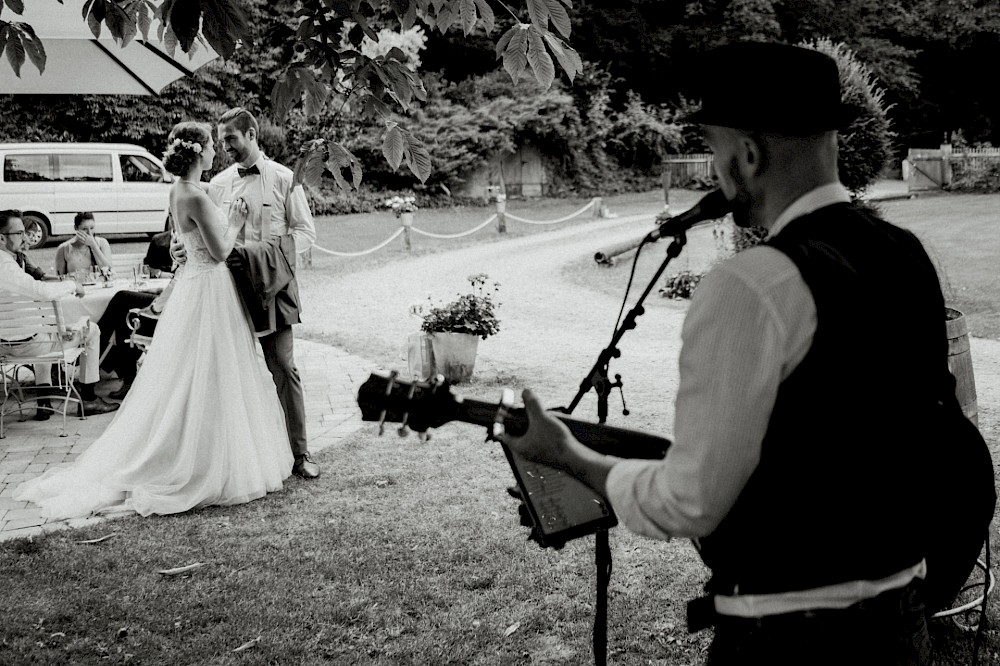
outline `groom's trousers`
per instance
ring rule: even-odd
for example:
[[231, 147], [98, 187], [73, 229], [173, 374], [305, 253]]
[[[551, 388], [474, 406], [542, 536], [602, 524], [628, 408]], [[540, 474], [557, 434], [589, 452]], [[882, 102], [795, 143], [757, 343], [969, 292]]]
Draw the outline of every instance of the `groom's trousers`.
[[306, 435], [303, 391], [301, 379], [294, 361], [294, 339], [292, 326], [280, 328], [273, 333], [259, 338], [266, 362], [274, 380], [281, 405], [285, 416], [291, 449], [294, 455], [303, 455], [308, 452]]

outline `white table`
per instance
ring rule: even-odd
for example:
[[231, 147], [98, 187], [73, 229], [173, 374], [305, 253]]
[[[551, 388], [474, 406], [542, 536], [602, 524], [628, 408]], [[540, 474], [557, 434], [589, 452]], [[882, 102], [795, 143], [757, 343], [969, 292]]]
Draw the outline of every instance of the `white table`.
[[143, 287], [137, 288], [131, 278], [118, 278], [112, 282], [110, 286], [105, 286], [102, 282], [94, 285], [85, 284], [85, 295], [81, 298], [74, 296], [68, 296], [61, 299], [62, 308], [65, 320], [69, 325], [83, 317], [89, 317], [91, 321], [96, 322], [102, 317], [112, 298], [116, 293], [125, 290], [159, 292], [169, 284], [169, 278], [148, 279]]

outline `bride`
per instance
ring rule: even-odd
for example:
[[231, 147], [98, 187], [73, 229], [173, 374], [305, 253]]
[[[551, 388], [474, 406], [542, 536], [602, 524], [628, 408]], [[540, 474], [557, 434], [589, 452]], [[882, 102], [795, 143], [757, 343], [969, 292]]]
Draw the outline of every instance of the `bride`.
[[166, 168], [179, 177], [170, 191], [170, 212], [188, 254], [156, 330], [156, 335], [132, 387], [106, 431], [71, 466], [53, 469], [17, 488], [15, 498], [40, 504], [44, 516], [55, 519], [83, 516], [106, 509], [130, 509], [142, 515], [180, 513], [199, 506], [244, 503], [282, 488], [282, 481], [290, 475], [293, 461], [285, 421], [272, 379], [257, 346], [225, 260], [233, 246], [241, 220], [226, 221], [199, 184], [203, 171], [211, 167], [215, 155], [210, 126], [186, 121], [172, 128], [164, 158]]

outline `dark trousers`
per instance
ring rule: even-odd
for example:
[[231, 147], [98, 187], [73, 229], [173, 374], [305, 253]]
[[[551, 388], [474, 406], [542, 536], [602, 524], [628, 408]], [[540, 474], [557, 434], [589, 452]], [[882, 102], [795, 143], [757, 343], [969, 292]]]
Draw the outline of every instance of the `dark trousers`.
[[278, 397], [284, 412], [291, 448], [294, 455], [302, 455], [308, 452], [306, 436], [303, 389], [301, 379], [295, 364], [293, 351], [294, 339], [292, 327], [288, 326], [280, 329], [269, 335], [259, 338], [266, 362], [276, 385]]
[[127, 313], [134, 308], [145, 308], [157, 298], [152, 293], [124, 290], [113, 296], [98, 323], [101, 333], [101, 347], [102, 353], [113, 338], [115, 345], [105, 360], [106, 369], [112, 370], [125, 382], [129, 384], [134, 380], [137, 372], [137, 362], [142, 352], [128, 344], [131, 332], [127, 324]]
[[716, 627], [706, 666], [755, 666], [761, 664], [778, 666], [930, 666], [933, 662], [925, 610], [921, 592], [922, 581], [917, 580], [900, 590], [892, 590], [844, 609], [807, 611], [753, 619], [722, 617]]

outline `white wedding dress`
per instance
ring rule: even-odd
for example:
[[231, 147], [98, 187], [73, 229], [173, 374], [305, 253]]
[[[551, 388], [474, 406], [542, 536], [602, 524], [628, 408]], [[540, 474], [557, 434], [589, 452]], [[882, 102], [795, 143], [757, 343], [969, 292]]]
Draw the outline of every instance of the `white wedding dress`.
[[180, 513], [199, 506], [241, 504], [282, 488], [282, 481], [290, 475], [293, 462], [285, 421], [272, 378], [251, 330], [229, 268], [211, 257], [198, 229], [180, 234], [188, 255], [156, 328], [155, 336], [132, 387], [106, 431], [68, 467], [55, 468], [19, 486], [14, 498], [40, 504], [44, 516], [55, 519], [85, 516], [106, 509], [130, 509], [142, 515]]

